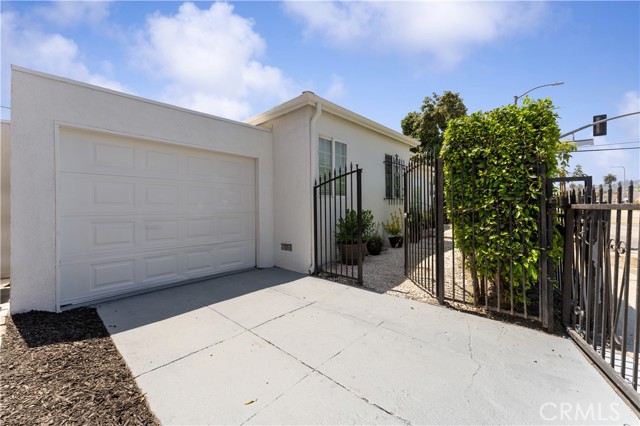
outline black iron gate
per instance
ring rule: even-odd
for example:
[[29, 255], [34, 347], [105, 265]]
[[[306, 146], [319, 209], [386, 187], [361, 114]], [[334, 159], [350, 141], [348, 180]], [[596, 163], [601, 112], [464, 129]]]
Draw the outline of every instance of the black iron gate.
[[438, 298], [441, 304], [444, 300], [444, 267], [438, 263], [443, 261], [443, 206], [437, 195], [442, 194], [442, 179], [438, 179], [442, 166], [442, 160], [437, 159], [433, 153], [419, 155], [412, 158], [404, 174], [404, 240], [405, 260], [404, 264], [405, 276], [428, 293]]
[[[548, 251], [551, 245], [553, 230], [547, 214], [547, 201], [544, 194], [529, 203], [539, 211], [536, 253], [525, 252], [524, 239], [522, 242], [523, 251], [511, 250], [505, 252], [497, 265], [489, 265], [482, 253], [487, 251], [480, 233], [506, 236], [510, 247], [518, 246], [516, 238], [525, 239], [523, 233], [518, 237], [516, 216], [518, 212], [508, 201], [498, 200], [493, 205], [482, 205], [474, 198], [486, 188], [474, 188], [469, 195], [458, 193], [454, 190], [454, 182], [467, 182], [474, 186], [476, 173], [484, 167], [484, 159], [478, 159], [471, 170], [457, 170], [449, 168], [446, 177], [442, 160], [431, 154], [413, 157], [405, 172], [405, 275], [418, 286], [437, 299], [441, 303], [450, 302], [542, 322], [545, 328], [552, 329], [554, 325], [553, 310], [553, 265], [548, 260]], [[537, 273], [534, 279], [517, 270], [522, 261], [536, 257]], [[498, 218], [494, 229], [488, 229], [482, 218], [492, 214]], [[463, 238], [473, 243], [462, 251], [456, 246]], [[539, 165], [537, 172], [541, 183], [545, 182], [544, 169]], [[470, 223], [463, 232], [456, 229], [456, 223]], [[460, 197], [467, 197], [462, 202]]]
[[349, 169], [334, 171], [328, 175], [321, 176], [318, 182], [314, 182], [314, 263], [315, 273], [324, 273], [335, 276], [341, 276], [354, 279], [361, 285], [363, 281], [362, 263], [366, 252], [366, 245], [363, 241], [362, 228], [362, 169], [356, 165], [355, 170], [352, 164]]

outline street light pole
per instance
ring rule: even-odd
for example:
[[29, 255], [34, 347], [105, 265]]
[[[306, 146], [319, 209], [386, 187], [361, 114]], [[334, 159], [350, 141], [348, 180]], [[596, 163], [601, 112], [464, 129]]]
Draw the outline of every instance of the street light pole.
[[623, 190], [626, 183], [626, 170], [624, 166], [611, 166], [609, 167], [616, 168], [622, 168], [623, 170]]
[[514, 96], [514, 105], [518, 106], [517, 105], [518, 99], [521, 98], [532, 91], [537, 89], [540, 88], [550, 86], [557, 86], [565, 84], [564, 82], [555, 82], [557, 83], [542, 84], [544, 85], [537, 86], [525, 92], [519, 96]]

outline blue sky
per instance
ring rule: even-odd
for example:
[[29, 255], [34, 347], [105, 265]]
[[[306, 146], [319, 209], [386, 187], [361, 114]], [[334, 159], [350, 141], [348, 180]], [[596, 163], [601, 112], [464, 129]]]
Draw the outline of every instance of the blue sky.
[[[594, 115], [607, 113], [609, 117], [640, 110], [640, 2], [229, 2], [225, 3], [156, 1], [122, 2], [15, 2], [2, 0], [1, 105], [10, 107], [10, 63], [241, 121], [308, 90], [399, 131], [401, 119], [410, 111], [417, 110], [425, 96], [449, 90], [459, 93], [470, 111], [487, 110], [513, 102], [513, 98], [535, 86], [560, 81], [562, 86], [541, 88], [530, 93], [531, 97], [551, 97], [557, 108], [563, 133], [589, 123]], [[627, 179], [640, 179], [640, 149], [618, 149], [640, 147], [640, 115], [609, 122], [608, 136], [595, 138], [595, 146], [581, 148], [573, 157], [571, 168], [579, 162], [598, 184], [610, 172], [622, 179], [624, 167]], [[576, 139], [592, 138], [590, 129], [576, 134]], [[2, 107], [2, 118], [10, 119], [10, 111]]]

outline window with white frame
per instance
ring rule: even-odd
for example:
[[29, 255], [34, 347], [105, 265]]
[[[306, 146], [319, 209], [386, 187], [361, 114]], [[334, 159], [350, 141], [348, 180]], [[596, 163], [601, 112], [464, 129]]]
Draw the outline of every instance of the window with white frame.
[[[347, 145], [343, 143], [331, 139], [320, 137], [318, 148], [318, 165], [320, 181], [325, 181], [338, 174], [346, 173], [347, 157]], [[346, 195], [346, 179], [342, 177], [336, 184], [336, 195]], [[331, 195], [331, 185], [323, 186], [322, 194], [326, 195]]]

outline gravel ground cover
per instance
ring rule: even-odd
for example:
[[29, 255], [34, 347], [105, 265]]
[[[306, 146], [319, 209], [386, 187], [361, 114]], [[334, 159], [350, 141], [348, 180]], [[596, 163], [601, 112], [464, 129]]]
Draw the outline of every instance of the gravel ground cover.
[[82, 308], [59, 313], [40, 312], [34, 311], [8, 317], [6, 333], [2, 340], [0, 370], [0, 425], [10, 425], [159, 425], [158, 421], [150, 410], [129, 369], [117, 350], [95, 309]]

